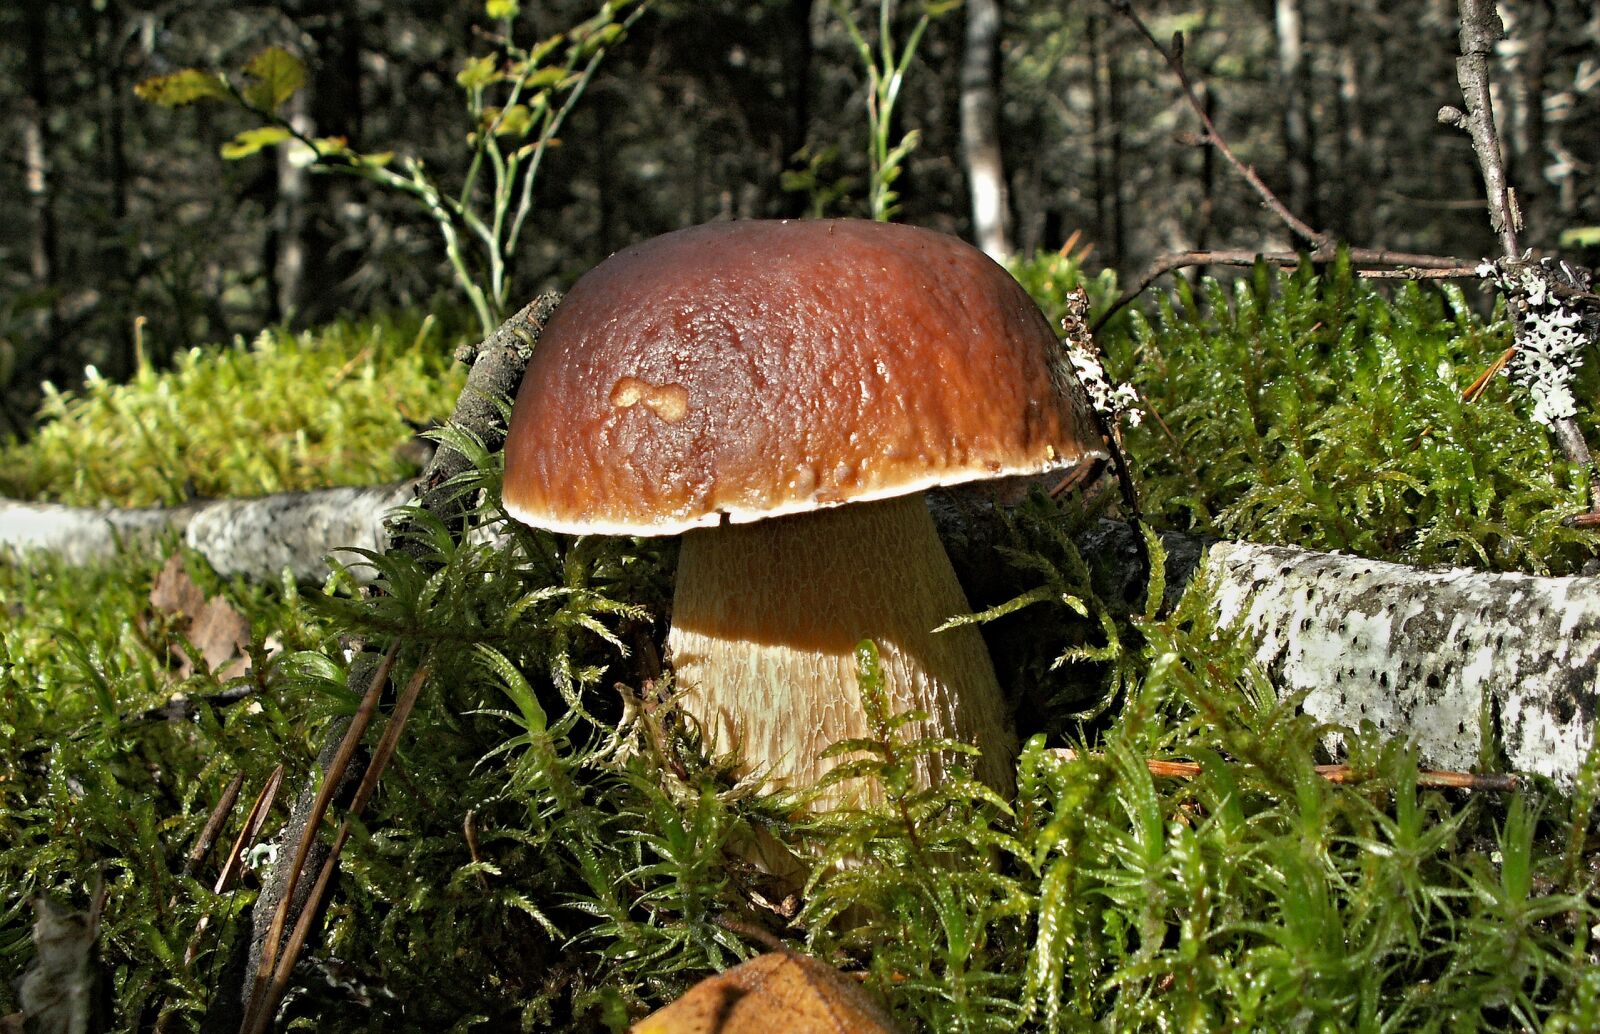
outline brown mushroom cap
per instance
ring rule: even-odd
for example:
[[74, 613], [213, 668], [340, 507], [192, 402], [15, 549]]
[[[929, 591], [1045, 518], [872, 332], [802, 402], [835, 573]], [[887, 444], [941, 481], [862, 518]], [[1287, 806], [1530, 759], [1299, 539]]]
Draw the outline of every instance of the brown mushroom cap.
[[1008, 273], [978, 250], [950, 236], [906, 226], [852, 220], [721, 222], [670, 233], [619, 252], [578, 280], [546, 327], [522, 383], [506, 447], [505, 504], [512, 515], [531, 525], [572, 533], [664, 535], [728, 521], [742, 523], [849, 502], [892, 497], [965, 481], [1048, 472], [1102, 452], [1078, 383], [1063, 366], [1056, 338], [1036, 305]]

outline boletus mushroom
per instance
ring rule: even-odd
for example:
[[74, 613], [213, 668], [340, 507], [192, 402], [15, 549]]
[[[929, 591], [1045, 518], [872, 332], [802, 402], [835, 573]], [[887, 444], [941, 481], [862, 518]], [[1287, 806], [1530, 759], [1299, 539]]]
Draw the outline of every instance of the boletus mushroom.
[[[700, 722], [718, 749], [738, 751], [746, 768], [783, 787], [809, 787], [837, 761], [819, 756], [834, 741], [870, 735], [858, 688], [854, 647], [862, 638], [876, 641], [891, 709], [928, 714], [913, 735], [957, 738], [981, 748], [976, 775], [1001, 791], [1009, 790], [1017, 737], [983, 640], [975, 627], [932, 630], [969, 607], [925, 507], [922, 492], [936, 486], [1062, 470], [1104, 453], [1088, 404], [1044, 316], [1012, 277], [978, 250], [952, 237], [913, 227], [851, 220], [732, 222], [691, 227], [624, 249], [587, 273], [567, 294], [543, 331], [515, 403], [507, 445], [504, 500], [509, 513], [528, 524], [570, 534], [682, 535], [668, 647], [684, 710]], [[863, 803], [866, 788], [841, 783], [813, 807]], [[948, 758], [925, 757], [916, 776], [927, 786], [940, 779]]]

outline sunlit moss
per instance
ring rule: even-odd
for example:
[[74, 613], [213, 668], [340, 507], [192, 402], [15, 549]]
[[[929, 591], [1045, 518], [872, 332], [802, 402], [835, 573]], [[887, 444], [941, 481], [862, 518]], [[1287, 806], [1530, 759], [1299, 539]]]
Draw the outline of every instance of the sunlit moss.
[[269, 329], [250, 342], [180, 354], [171, 370], [142, 369], [129, 384], [117, 384], [94, 375], [79, 391], [48, 390], [37, 431], [27, 444], [0, 444], [0, 495], [83, 504], [149, 505], [179, 503], [192, 496], [230, 497], [335, 485], [380, 483], [415, 474], [419, 465], [405, 449], [418, 429], [447, 417], [465, 373], [450, 357], [458, 321], [407, 316], [335, 323], [300, 335]]
[[1556, 453], [1545, 429], [1528, 418], [1527, 402], [1501, 381], [1476, 403], [1463, 403], [1461, 393], [1509, 344], [1507, 325], [1480, 319], [1458, 289], [1402, 286], [1387, 298], [1340, 266], [1318, 278], [1307, 269], [1276, 275], [1262, 269], [1228, 287], [1211, 280], [1160, 298], [1151, 317], [1134, 313], [1125, 332], [1105, 335], [1110, 372], [1137, 385], [1148, 409], [1147, 418], [1127, 435], [1131, 460], [1148, 512], [1155, 520], [1246, 540], [1329, 549], [1416, 564], [1460, 564], [1494, 570], [1572, 573], [1594, 554], [1594, 536], [1560, 527], [1561, 518], [1586, 509], [1586, 478]]

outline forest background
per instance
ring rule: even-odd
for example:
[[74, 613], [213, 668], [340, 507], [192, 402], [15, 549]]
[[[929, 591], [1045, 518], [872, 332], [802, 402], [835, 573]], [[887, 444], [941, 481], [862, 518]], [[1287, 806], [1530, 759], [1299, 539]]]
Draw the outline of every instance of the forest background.
[[[0, 104], [8, 124], [0, 177], [0, 429], [25, 435], [42, 379], [71, 387], [89, 363], [114, 380], [133, 372], [138, 344], [159, 367], [181, 350], [274, 324], [313, 325], [337, 315], [428, 305], [451, 295], [452, 280], [428, 214], [409, 197], [346, 177], [313, 175], [284, 148], [227, 161], [218, 146], [261, 120], [220, 104], [161, 109], [134, 96], [134, 83], [186, 67], [237, 70], [266, 46], [279, 45], [306, 62], [307, 86], [287, 99], [283, 116], [310, 137], [343, 137], [358, 151], [414, 154], [445, 179], [460, 168], [467, 125], [457, 74], [467, 57], [489, 52], [495, 41], [478, 5], [441, 2], [133, 3], [126, 0], [8, 4], [0, 14]], [[1160, 59], [1127, 21], [1101, 3], [977, 0], [933, 18], [909, 69], [892, 130], [919, 134], [898, 182], [902, 220], [974, 238], [970, 184], [980, 180], [1004, 191], [1005, 225], [985, 229], [987, 251], [1025, 254], [1058, 248], [1075, 232], [1094, 249], [1087, 262], [1132, 275], [1158, 254], [1204, 248], [1283, 249], [1299, 245], [1196, 137], [1197, 124]], [[864, 73], [837, 7], [819, 0], [657, 3], [604, 60], [549, 151], [509, 297], [521, 300], [573, 278], [619, 246], [691, 223], [729, 218], [868, 214]], [[1477, 258], [1495, 251], [1468, 136], [1434, 119], [1441, 105], [1461, 103], [1453, 69], [1459, 24], [1451, 1], [1216, 2], [1143, 4], [1156, 38], [1186, 33], [1185, 60], [1221, 133], [1308, 224], [1360, 245]], [[1495, 52], [1496, 109], [1530, 247], [1593, 245], [1600, 218], [1600, 13], [1582, 0], [1502, 3], [1509, 34]], [[518, 31], [536, 39], [592, 17], [589, 4], [530, 3]], [[982, 114], [963, 147], [962, 105]], [[904, 3], [902, 33], [923, 8]], [[855, 12], [870, 31], [876, 10]]]

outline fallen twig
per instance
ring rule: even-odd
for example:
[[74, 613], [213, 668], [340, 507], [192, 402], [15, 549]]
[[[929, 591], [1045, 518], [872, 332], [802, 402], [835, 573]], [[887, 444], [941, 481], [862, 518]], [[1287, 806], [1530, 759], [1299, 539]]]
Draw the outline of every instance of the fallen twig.
[[[244, 852], [259, 836], [277, 796], [285, 770], [281, 763], [272, 770], [253, 803], [213, 886], [213, 893], [222, 894], [229, 890], [244, 867]], [[201, 937], [209, 924], [210, 915], [205, 915], [200, 918], [185, 950], [184, 961], [185, 966], [191, 965], [198, 954]], [[226, 815], [219, 805], [218, 813]], [[235, 801], [229, 803], [228, 811], [236, 801], [236, 794]]]
[[[1425, 787], [1507, 792], [1515, 791], [1518, 785], [1517, 776], [1510, 774], [1462, 772], [1423, 769], [1417, 772], [1417, 784]], [[1374, 773], [1344, 764], [1315, 765], [1315, 772], [1327, 781], [1342, 784], [1356, 783], [1375, 778]], [[1152, 759], [1146, 762], [1151, 775], [1174, 778], [1196, 778], [1203, 772], [1199, 763]]]
[[236, 773], [224, 790], [185, 861], [182, 872], [185, 877], [192, 877], [196, 874], [218, 839], [224, 824], [236, 802], [244, 780], [243, 770]]
[[[1514, 774], [1480, 773], [1423, 769], [1417, 772], [1417, 784], [1425, 787], [1504, 792], [1514, 792], [1519, 784]], [[1200, 763], [1160, 759], [1148, 759], [1145, 763], [1150, 774], [1159, 778], [1197, 778], [1204, 772]], [[1361, 782], [1375, 777], [1374, 773], [1345, 764], [1327, 764], [1315, 766], [1316, 773], [1327, 781], [1342, 784]], [[1069, 760], [1076, 758], [1078, 753], [1070, 748], [1053, 748], [1052, 753]]]
[[189, 721], [199, 714], [202, 707], [222, 708], [251, 698], [262, 692], [264, 687], [253, 681], [231, 686], [215, 693], [197, 696], [179, 695], [158, 706], [134, 713], [123, 715], [120, 720], [125, 723], [176, 722]]

